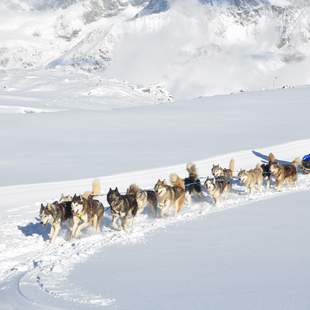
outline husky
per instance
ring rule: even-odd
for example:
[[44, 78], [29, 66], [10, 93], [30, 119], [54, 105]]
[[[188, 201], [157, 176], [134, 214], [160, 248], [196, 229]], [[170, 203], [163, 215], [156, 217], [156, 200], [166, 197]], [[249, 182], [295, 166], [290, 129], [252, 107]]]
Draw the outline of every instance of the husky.
[[217, 165], [213, 165], [211, 172], [215, 179], [218, 178], [227, 178], [225, 179], [230, 180], [234, 177], [233, 176], [234, 171], [235, 163], [234, 159], [231, 159], [229, 164], [229, 168], [228, 169], [220, 167], [217, 163]]
[[258, 165], [253, 169], [246, 171], [247, 170], [242, 170], [238, 173], [238, 177], [241, 183], [245, 185], [250, 194], [251, 193], [252, 193], [254, 188], [257, 186], [257, 187], [260, 192], [262, 191], [263, 177], [263, 170], [260, 164], [256, 164]]
[[157, 196], [158, 202], [158, 206], [160, 210], [160, 216], [162, 217], [168, 215], [171, 208], [174, 207], [175, 211], [175, 215], [177, 215], [184, 205], [185, 201], [185, 186], [184, 182], [180, 177], [175, 174], [171, 174], [170, 179], [171, 185], [166, 184], [165, 180], [158, 180], [154, 188], [154, 190]]
[[205, 185], [210, 196], [212, 197], [214, 204], [218, 204], [217, 203], [222, 195], [231, 191], [232, 187], [232, 185], [230, 181], [223, 177], [224, 178], [207, 178], [204, 185]]
[[131, 219], [131, 227], [133, 224], [133, 220], [137, 213], [138, 209], [138, 205], [135, 196], [129, 194], [125, 195], [121, 195], [117, 187], [116, 186], [115, 190], [109, 189], [107, 196], [107, 200], [111, 208], [112, 218], [112, 224], [113, 228], [119, 230], [120, 228], [117, 222], [120, 218], [121, 222], [121, 228], [127, 232], [129, 228], [129, 222]]
[[155, 191], [149, 190], [142, 190], [135, 184], [131, 184], [129, 188], [127, 190], [127, 194], [129, 195], [133, 195], [137, 201], [138, 209], [137, 213], [139, 214], [143, 213], [146, 207], [150, 207], [153, 217], [157, 217], [157, 208], [158, 202], [157, 197]]
[[263, 177], [263, 178], [265, 182], [267, 190], [268, 189], [270, 189], [271, 177], [271, 173], [270, 168], [271, 164], [276, 162], [276, 158], [275, 157], [271, 152], [268, 157], [268, 163], [264, 164], [265, 163], [261, 164], [262, 171]]
[[279, 190], [281, 186], [285, 183], [292, 185], [295, 185], [297, 181], [298, 176], [297, 175], [297, 166], [299, 165], [299, 161], [300, 160], [296, 159], [290, 164], [286, 165], [282, 165], [276, 162], [272, 163], [270, 167], [270, 170], [272, 175], [275, 179], [275, 190]]
[[203, 197], [202, 193], [202, 189], [200, 179], [198, 178], [198, 174], [197, 170], [196, 165], [192, 163], [188, 163], [186, 167], [186, 169], [188, 173], [188, 177], [184, 179], [185, 189], [185, 190], [189, 204], [190, 206], [192, 203], [192, 197], [196, 197], [201, 198]]
[[98, 200], [94, 199], [91, 195], [86, 199], [81, 195], [77, 195], [75, 194], [72, 199], [73, 226], [72, 229], [71, 238], [75, 238], [79, 235], [82, 230], [91, 225], [95, 228], [96, 232], [100, 232], [100, 225], [103, 219], [104, 213], [104, 208], [102, 203]]
[[72, 220], [72, 210], [71, 203], [70, 201], [66, 202], [60, 202], [56, 201], [52, 203], [48, 203], [45, 207], [42, 203], [40, 209], [40, 214], [39, 212], [41, 224], [45, 226], [45, 225], [50, 224], [51, 226], [51, 230], [49, 235], [50, 241], [52, 244], [54, 241], [58, 234], [61, 227], [61, 224], [68, 220]]

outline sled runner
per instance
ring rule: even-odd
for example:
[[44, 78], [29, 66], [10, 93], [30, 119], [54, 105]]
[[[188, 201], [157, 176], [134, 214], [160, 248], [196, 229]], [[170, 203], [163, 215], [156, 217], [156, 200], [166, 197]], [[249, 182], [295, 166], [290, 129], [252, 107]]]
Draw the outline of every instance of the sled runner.
[[309, 174], [310, 172], [310, 154], [307, 154], [309, 155], [305, 155], [303, 158], [302, 163], [302, 169], [305, 174]]

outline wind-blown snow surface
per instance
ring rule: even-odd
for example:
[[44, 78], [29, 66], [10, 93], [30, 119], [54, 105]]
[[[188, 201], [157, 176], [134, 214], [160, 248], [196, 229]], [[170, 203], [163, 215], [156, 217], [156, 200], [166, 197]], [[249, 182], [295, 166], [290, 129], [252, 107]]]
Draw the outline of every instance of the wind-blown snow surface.
[[308, 1], [265, 0], [242, 1], [154, 0], [150, 1], [140, 0], [117, 1], [113, 0], [55, 1], [35, 1], [7, 0], [0, 3], [0, 67], [6, 70], [22, 68], [40, 70], [59, 68], [62, 72], [68, 67], [75, 71], [100, 72], [106, 78], [111, 78], [131, 84], [147, 86], [160, 84], [174, 97], [180, 98], [234, 92], [241, 89], [252, 90], [279, 87], [286, 85], [302, 85], [310, 83], [309, 68], [310, 9]]
[[[1, 248], [0, 267], [0, 306], [5, 309], [73, 309], [85, 309], [105, 306], [124, 309], [143, 308], [149, 299], [127, 301], [128, 293], [121, 284], [119, 294], [115, 288], [116, 282], [129, 283], [131, 275], [129, 265], [126, 273], [126, 257], [123, 252], [134, 250], [144, 242], [151, 244], [153, 238], [161, 238], [163, 247], [169, 246], [170, 236], [166, 242], [161, 236], [172, 233], [177, 225], [189, 234], [184, 243], [191, 243], [192, 249], [187, 249], [187, 257], [190, 261], [190, 253], [205, 246], [193, 236], [193, 230], [198, 219], [201, 235], [207, 235], [209, 223], [217, 212], [241, 206], [232, 222], [242, 222], [244, 208], [259, 200], [263, 210], [260, 218], [253, 215], [256, 228], [270, 214], [269, 203], [277, 215], [274, 220], [289, 218], [296, 208], [293, 204], [282, 209], [279, 205], [285, 194], [295, 192], [294, 197], [309, 197], [310, 177], [300, 176], [296, 188], [285, 188], [279, 194], [273, 191], [249, 196], [242, 194], [244, 188], [235, 184], [233, 193], [217, 207], [213, 207], [207, 202], [190, 208], [186, 207], [179, 216], [154, 220], [142, 215], [136, 219], [133, 231], [129, 234], [117, 232], [110, 228], [110, 217], [108, 211], [102, 233], [96, 234], [90, 229], [84, 233], [80, 239], [69, 242], [65, 241], [65, 229], [53, 245], [46, 242], [48, 230], [42, 227], [36, 219], [40, 202], [57, 199], [62, 192], [67, 193], [81, 192], [90, 188], [91, 179], [73, 180], [85, 177], [100, 176], [104, 193], [111, 186], [118, 186], [124, 191], [129, 184], [134, 182], [145, 188], [152, 188], [158, 177], [167, 177], [172, 171], [185, 176], [185, 161], [196, 160], [202, 178], [209, 175], [212, 164], [218, 162], [226, 167], [232, 156], [236, 161], [236, 169], [253, 167], [271, 151], [280, 159], [288, 161], [309, 152], [310, 140], [305, 128], [309, 113], [309, 87], [212, 97], [174, 103], [130, 108], [113, 109], [113, 102], [104, 107], [98, 102], [74, 104], [74, 100], [61, 103], [61, 91], [56, 105], [45, 93], [52, 90], [42, 89], [31, 98], [26, 88], [22, 91], [17, 78], [15, 94], [10, 97], [7, 93], [1, 93], [4, 99], [0, 104], [45, 109], [44, 99], [48, 102], [49, 109], [62, 110], [51, 113], [0, 113], [0, 119], [2, 148], [1, 163], [2, 186], [0, 190], [1, 203], [0, 218], [0, 244]], [[164, 293], [165, 287], [154, 291], [154, 285], [162, 286], [156, 279], [147, 277], [149, 269], [161, 271], [161, 264], [147, 265], [142, 263], [139, 278], [147, 281], [136, 285], [153, 288], [153, 295], [161, 307], [171, 308], [176, 299], [175, 290]], [[302, 290], [307, 283], [307, 273], [298, 272], [294, 294], [287, 282], [277, 289], [278, 295], [296, 296], [300, 303], [293, 304], [305, 309], [308, 301]], [[261, 268], [268, 268], [262, 263], [253, 267], [253, 274], [248, 298], [261, 298]], [[210, 262], [216, 261], [216, 245], [224, 249], [235, 243], [228, 237], [220, 242], [211, 228], [208, 240], [215, 248], [207, 252]], [[300, 222], [307, 217], [306, 208], [302, 207], [299, 219], [291, 223], [290, 229], [280, 226], [284, 238], [298, 238], [300, 230]], [[224, 261], [219, 273], [213, 273], [215, 284], [221, 282], [234, 283], [234, 279], [224, 277], [227, 266]], [[290, 267], [289, 262], [283, 259], [283, 254], [294, 250], [289, 243], [287, 248], [273, 254], [283, 265], [283, 269]], [[201, 303], [201, 308], [214, 301], [213, 306], [221, 305], [217, 300], [219, 285], [207, 291], [214, 297], [210, 301]], [[291, 258], [299, 261], [300, 270], [307, 269], [308, 251]], [[243, 270], [242, 252], [234, 252], [235, 270]], [[172, 256], [167, 256], [166, 277], [174, 277], [177, 282], [181, 275], [172, 272], [169, 263]], [[196, 274], [196, 288], [192, 282], [192, 292], [200, 291], [205, 279]], [[185, 310], [192, 299], [193, 294], [187, 298], [180, 284], [177, 293], [183, 294]], [[155, 262], [163, 259], [155, 242], [152, 254]], [[254, 247], [264, 263], [267, 254], [262, 247]], [[170, 255], [179, 254], [179, 234]], [[230, 293], [222, 291], [224, 297], [237, 292], [239, 286], [230, 287]], [[247, 238], [247, 227], [252, 226], [249, 222], [244, 228], [244, 242], [251, 242]], [[90, 257], [94, 257], [91, 268], [97, 269], [96, 277], [88, 265]], [[219, 225], [220, 232], [235, 228], [227, 223], [228, 227]], [[108, 266], [103, 267], [105, 260], [103, 255], [108, 255]], [[100, 271], [109, 266], [109, 274]], [[191, 222], [190, 226], [183, 226], [182, 222]], [[234, 304], [242, 304], [237, 296]], [[268, 198], [275, 198], [266, 205]], [[52, 182], [68, 179], [73, 181]], [[264, 236], [269, 235], [267, 227]], [[250, 216], [250, 208], [245, 212]], [[262, 242], [258, 233], [256, 237]], [[120, 267], [124, 272], [119, 274]]]

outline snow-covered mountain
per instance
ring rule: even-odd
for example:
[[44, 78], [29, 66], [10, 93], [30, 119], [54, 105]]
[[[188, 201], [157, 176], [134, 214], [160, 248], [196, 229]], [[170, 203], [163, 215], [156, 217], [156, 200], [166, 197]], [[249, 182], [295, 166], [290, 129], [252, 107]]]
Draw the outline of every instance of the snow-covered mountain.
[[70, 69], [104, 73], [108, 77], [142, 84], [159, 83], [165, 84], [169, 91], [176, 96], [194, 96], [236, 91], [243, 89], [258, 89], [276, 86], [303, 84], [310, 83], [309, 65], [310, 29], [310, 3], [304, 0], [128, 0], [5, 0], [0, 3], [0, 69]]

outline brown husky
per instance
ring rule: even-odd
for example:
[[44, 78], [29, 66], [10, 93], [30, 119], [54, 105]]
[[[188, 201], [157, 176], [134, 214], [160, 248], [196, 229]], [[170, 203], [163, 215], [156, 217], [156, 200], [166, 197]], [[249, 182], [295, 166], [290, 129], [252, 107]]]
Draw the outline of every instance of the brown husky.
[[160, 210], [160, 216], [168, 215], [169, 211], [173, 206], [175, 209], [175, 215], [183, 208], [185, 201], [185, 188], [184, 181], [180, 177], [175, 174], [171, 174], [170, 179], [171, 185], [166, 184], [165, 180], [158, 180], [154, 188], [156, 193], [159, 205], [158, 206]]
[[99, 201], [90, 196], [86, 199], [81, 195], [74, 195], [72, 199], [72, 203], [73, 223], [71, 238], [77, 237], [82, 230], [91, 224], [96, 230], [96, 232], [100, 232], [100, 225], [104, 215], [104, 209], [103, 204]]
[[257, 187], [260, 192], [262, 191], [263, 179], [264, 179], [263, 174], [263, 170], [260, 164], [257, 164], [256, 168], [248, 170], [242, 170], [238, 173], [238, 177], [241, 183], [245, 185], [250, 194], [251, 193], [252, 193], [254, 188], [257, 186]]
[[278, 163], [275, 162], [271, 164], [270, 169], [271, 173], [274, 177], [275, 179], [275, 190], [279, 190], [281, 186], [285, 183], [292, 185], [295, 185], [297, 181], [298, 176], [297, 175], [297, 166], [299, 165], [300, 161], [296, 158], [291, 164], [287, 165], [282, 165]]

